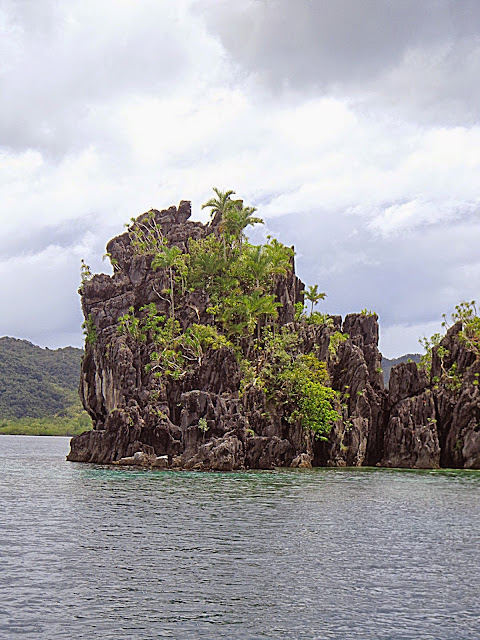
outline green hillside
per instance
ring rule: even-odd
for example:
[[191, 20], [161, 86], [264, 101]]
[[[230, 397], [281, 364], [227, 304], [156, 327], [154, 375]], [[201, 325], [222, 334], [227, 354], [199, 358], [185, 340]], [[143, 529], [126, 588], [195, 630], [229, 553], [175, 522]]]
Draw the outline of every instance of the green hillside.
[[0, 433], [37, 433], [71, 435], [89, 428], [89, 416], [82, 410], [78, 396], [78, 387], [82, 350], [71, 347], [54, 350], [40, 348], [27, 341], [3, 336], [0, 340]]

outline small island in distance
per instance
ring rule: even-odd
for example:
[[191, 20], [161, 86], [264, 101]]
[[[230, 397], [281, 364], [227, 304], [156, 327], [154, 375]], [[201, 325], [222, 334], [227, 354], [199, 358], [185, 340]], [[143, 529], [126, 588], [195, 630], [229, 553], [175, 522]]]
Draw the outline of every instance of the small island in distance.
[[106, 248], [114, 269], [114, 276], [93, 275], [85, 264], [81, 289], [86, 338], [80, 388], [83, 405], [92, 418], [94, 429], [72, 439], [68, 460], [106, 464], [134, 464], [201, 470], [326, 466], [376, 466], [414, 468], [480, 468], [479, 321], [474, 304], [461, 303], [446, 334], [424, 344], [427, 351], [420, 367], [414, 361], [393, 366], [388, 392], [384, 386], [381, 355], [378, 349], [378, 317], [367, 310], [343, 318], [314, 312], [314, 304], [324, 296], [315, 285], [307, 289], [294, 272], [293, 250], [270, 237], [265, 245], [254, 246], [246, 241], [245, 228], [263, 221], [254, 216], [255, 210], [232, 198], [234, 192], [215, 190], [216, 196], [206, 203], [213, 214], [209, 225], [190, 221], [191, 207], [187, 201], [163, 211], [152, 210], [132, 220], [126, 232], [110, 241]]

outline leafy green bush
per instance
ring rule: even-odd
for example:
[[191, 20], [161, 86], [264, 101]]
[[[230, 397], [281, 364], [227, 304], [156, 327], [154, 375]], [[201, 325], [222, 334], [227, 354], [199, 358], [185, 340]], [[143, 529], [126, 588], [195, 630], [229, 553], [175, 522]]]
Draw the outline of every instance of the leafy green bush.
[[307, 324], [327, 326], [328, 327], [333, 327], [334, 323], [333, 318], [327, 314], [324, 314], [313, 311], [306, 319]]
[[85, 340], [86, 344], [92, 345], [96, 343], [97, 339], [97, 330], [91, 314], [89, 314], [88, 318], [83, 322], [82, 326], [83, 332], [85, 336]]
[[338, 350], [341, 343], [345, 342], [349, 338], [348, 334], [344, 334], [338, 331], [337, 331], [330, 336], [328, 351], [329, 357], [332, 361], [336, 361], [338, 358]]
[[432, 361], [433, 349], [437, 347], [443, 338], [444, 336], [439, 333], [435, 333], [429, 338], [423, 337], [419, 339], [419, 343], [425, 350], [425, 354], [423, 354], [421, 358], [419, 363], [419, 367], [422, 368], [429, 376], [431, 371]]
[[[449, 350], [441, 344], [444, 335], [436, 333], [430, 338], [423, 337], [418, 340], [425, 350], [425, 354], [421, 358], [419, 365], [427, 375], [431, 374], [433, 355], [434, 351], [439, 359], [440, 367], [440, 376], [435, 376], [432, 381], [437, 385], [441, 382], [454, 393], [458, 393], [461, 387], [463, 377], [458, 371], [457, 362], [453, 362], [448, 369], [446, 364], [450, 355]], [[458, 334], [458, 338], [468, 350], [475, 354], [476, 358], [480, 358], [480, 318], [478, 314], [475, 301], [463, 302], [456, 306], [449, 322], [444, 313], [442, 325], [445, 329], [449, 329], [450, 323], [461, 322], [461, 329]]]
[[298, 336], [284, 327], [281, 331], [275, 334], [268, 327], [264, 332], [264, 349], [257, 359], [259, 364], [255, 384], [264, 388], [268, 399], [276, 403], [283, 403], [286, 409], [288, 422], [299, 421], [305, 430], [313, 433], [316, 438], [325, 439], [336, 420], [340, 419], [340, 414], [336, 411], [337, 393], [330, 387], [326, 363], [319, 361], [314, 354], [298, 354]]
[[330, 386], [326, 364], [319, 361], [313, 354], [304, 354], [297, 357], [292, 366], [284, 370], [280, 378], [284, 381], [289, 404], [295, 407], [288, 418], [290, 422], [300, 421], [305, 430], [312, 432], [316, 439], [327, 440], [327, 436], [334, 423], [341, 418], [335, 407], [337, 400], [337, 394]]
[[[452, 322], [462, 322], [462, 329], [459, 334], [459, 339], [465, 344], [466, 348], [475, 353], [476, 357], [480, 359], [480, 318], [476, 306], [475, 300], [468, 302], [464, 301], [455, 307], [455, 311], [450, 318]], [[448, 323], [444, 314], [443, 326], [448, 328]]]

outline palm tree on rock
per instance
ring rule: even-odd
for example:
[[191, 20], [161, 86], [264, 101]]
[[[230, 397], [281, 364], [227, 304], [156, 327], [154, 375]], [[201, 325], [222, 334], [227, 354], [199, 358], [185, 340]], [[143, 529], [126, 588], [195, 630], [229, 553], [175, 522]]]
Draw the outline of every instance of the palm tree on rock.
[[246, 323], [247, 329], [250, 334], [254, 333], [255, 327], [257, 327], [257, 337], [260, 338], [260, 317], [262, 316], [275, 318], [278, 314], [277, 309], [281, 304], [275, 301], [275, 296], [271, 295], [263, 295], [260, 291], [256, 290], [249, 295], [241, 296], [242, 312]]
[[202, 205], [202, 209], [207, 208], [211, 209], [210, 215], [212, 219], [210, 223], [210, 226], [218, 230], [222, 236], [224, 258], [226, 258], [226, 240], [224, 226], [225, 228], [225, 222], [226, 212], [232, 207], [233, 203], [231, 196], [236, 192], [232, 190], [228, 190], [224, 192], [214, 187], [213, 189], [216, 194], [217, 198], [212, 198]]
[[271, 264], [271, 260], [269, 256], [261, 245], [253, 246], [247, 245], [246, 249], [249, 251], [244, 252], [245, 266], [249, 276], [253, 276], [255, 283], [255, 289], [263, 289], [263, 285], [267, 279], [270, 272]]
[[210, 215], [212, 219], [210, 225], [215, 226], [219, 225], [224, 217], [226, 210], [232, 205], [231, 196], [236, 192], [232, 190], [228, 190], [223, 192], [217, 188], [212, 188], [216, 194], [217, 198], [212, 198], [202, 205], [201, 209], [207, 208], [211, 209]]
[[265, 222], [260, 218], [252, 215], [258, 210], [254, 207], [244, 207], [242, 201], [232, 201], [224, 213], [224, 233], [233, 237], [235, 243], [239, 246], [241, 251], [242, 244], [245, 237], [244, 231], [248, 226], [252, 226], [256, 224], [262, 224]]
[[269, 242], [265, 246], [265, 251], [270, 260], [270, 273], [273, 274], [285, 275], [289, 269], [293, 268], [293, 260], [294, 252], [293, 248], [287, 247], [274, 238], [268, 238]]
[[197, 275], [198, 280], [206, 284], [206, 289], [209, 290], [214, 280], [218, 275], [222, 274], [226, 264], [219, 254], [211, 253], [201, 253], [194, 257], [193, 266]]
[[318, 291], [318, 285], [316, 284], [311, 286], [306, 290], [304, 294], [306, 299], [311, 302], [311, 309], [310, 316], [313, 312], [314, 305], [318, 304], [318, 302], [326, 297], [326, 293]]

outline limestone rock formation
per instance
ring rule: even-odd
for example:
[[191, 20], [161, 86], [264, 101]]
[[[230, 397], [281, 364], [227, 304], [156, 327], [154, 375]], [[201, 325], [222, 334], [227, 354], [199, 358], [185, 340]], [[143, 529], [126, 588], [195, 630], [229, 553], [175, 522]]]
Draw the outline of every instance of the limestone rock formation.
[[381, 462], [383, 466], [392, 466], [423, 468], [451, 467], [458, 468], [480, 468], [480, 397], [478, 379], [480, 375], [480, 361], [460, 338], [461, 324], [457, 323], [449, 329], [442, 341], [433, 351], [431, 372], [429, 377], [412, 362], [396, 365], [391, 373], [384, 438], [384, 451]]
[[[253, 468], [373, 465], [393, 467], [434, 468], [441, 466], [480, 468], [480, 401], [479, 388], [480, 362], [459, 339], [460, 326], [451, 327], [442, 343], [443, 360], [435, 350], [430, 378], [413, 363], [403, 363], [392, 368], [389, 391], [384, 390], [378, 341], [378, 320], [375, 314], [350, 314], [343, 320], [335, 315], [323, 324], [311, 324], [296, 318], [296, 304], [303, 301], [303, 284], [295, 274], [293, 266], [283, 275], [275, 276], [275, 295], [278, 305], [277, 326], [296, 335], [299, 353], [312, 354], [327, 365], [331, 386], [337, 392], [340, 417], [334, 424], [327, 441], [318, 440], [296, 420], [289, 419], [283, 404], [274, 402], [260, 385], [242, 385], [243, 372], [231, 345], [208, 350], [182, 377], [164, 376], [160, 381], [151, 365], [152, 353], [148, 342], [119, 331], [119, 321], [133, 308], [137, 317], [145, 317], [147, 305], [155, 304], [156, 313], [168, 316], [171, 310], [168, 269], [152, 269], [153, 254], [136, 252], [135, 237], [129, 231], [111, 240], [106, 247], [114, 266], [114, 275], [96, 275], [82, 283], [81, 294], [87, 334], [80, 384], [81, 401], [93, 420], [94, 429], [72, 439], [69, 461], [224, 471]], [[208, 225], [190, 221], [190, 203], [182, 201], [179, 206], [142, 215], [135, 222], [136, 228], [161, 233], [166, 245], [187, 252], [190, 239], [199, 240], [218, 233], [218, 216]], [[183, 331], [194, 323], [211, 324], [210, 298], [204, 290], [185, 290], [175, 301], [175, 317]], [[455, 386], [442, 374], [455, 364], [457, 374]]]

